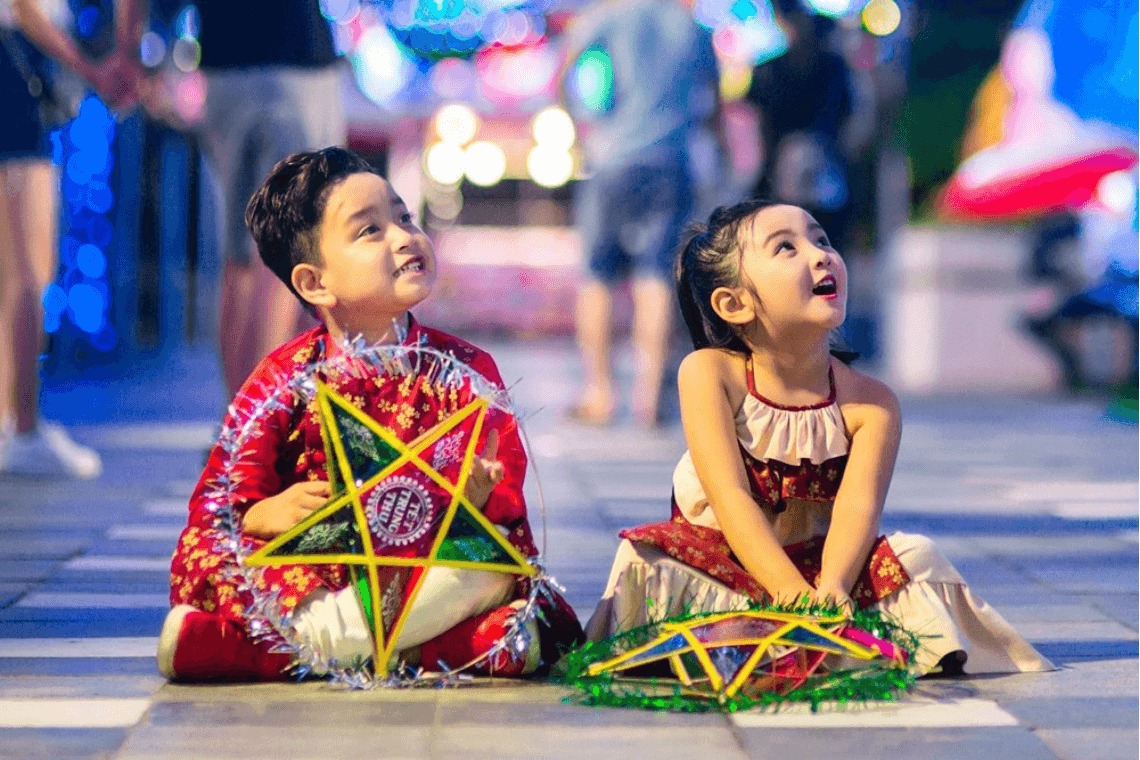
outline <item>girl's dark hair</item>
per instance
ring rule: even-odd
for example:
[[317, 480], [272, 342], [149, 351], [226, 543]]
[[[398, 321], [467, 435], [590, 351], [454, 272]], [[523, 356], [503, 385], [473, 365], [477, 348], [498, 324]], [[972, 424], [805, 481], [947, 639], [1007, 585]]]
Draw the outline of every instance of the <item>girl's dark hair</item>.
[[677, 257], [674, 273], [680, 310], [695, 349], [708, 348], [723, 348], [745, 354], [751, 352], [733, 326], [724, 321], [712, 308], [711, 295], [718, 287], [736, 287], [740, 282], [740, 257], [737, 253], [741, 242], [741, 227], [760, 210], [778, 204], [772, 200], [750, 199], [731, 206], [721, 206], [714, 211], [706, 225], [695, 225], [691, 227]]
[[322, 260], [318, 243], [318, 231], [331, 189], [351, 174], [371, 173], [383, 176], [378, 170], [357, 154], [341, 147], [330, 147], [316, 151], [296, 153], [278, 162], [247, 204], [245, 219], [262, 260], [296, 296], [291, 280], [293, 268], [300, 263], [320, 264]]
[[[740, 284], [740, 249], [742, 228], [757, 212], [781, 202], [755, 198], [729, 206], [721, 206], [714, 211], [706, 225], [695, 225], [690, 228], [677, 256], [674, 272], [678, 301], [683, 319], [695, 349], [721, 348], [747, 355], [751, 350], [740, 336], [736, 328], [723, 320], [712, 308], [711, 295], [719, 287], [734, 287]], [[860, 356], [842, 345], [842, 340], [833, 332], [831, 353], [846, 364]]]

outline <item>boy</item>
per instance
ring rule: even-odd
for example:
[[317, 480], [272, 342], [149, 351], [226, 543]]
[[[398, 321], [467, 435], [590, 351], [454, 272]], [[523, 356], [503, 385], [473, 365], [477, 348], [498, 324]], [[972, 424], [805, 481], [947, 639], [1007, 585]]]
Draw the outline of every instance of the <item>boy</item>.
[[[253, 400], [263, 398], [276, 381], [335, 352], [343, 337], [361, 335], [369, 344], [398, 341], [403, 324], [407, 342], [426, 345], [453, 355], [501, 387], [499, 372], [489, 354], [455, 337], [419, 325], [408, 311], [431, 293], [436, 269], [433, 247], [387, 181], [359, 156], [338, 147], [293, 155], [278, 164], [248, 204], [246, 220], [263, 261], [323, 323], [269, 354], [246, 382], [238, 397]], [[221, 445], [215, 447], [190, 502], [190, 517], [172, 561], [171, 609], [160, 637], [158, 657], [161, 674], [174, 680], [281, 680], [290, 658], [250, 639], [244, 625], [245, 600], [224, 566], [233, 560], [218, 549], [221, 537], [207, 494], [225, 466]], [[329, 500], [319, 422], [312, 407], [276, 410], [232, 469], [237, 481], [234, 505], [247, 546], [255, 547], [287, 530]], [[524, 582], [504, 573], [433, 569], [411, 612], [398, 641], [404, 656], [431, 671], [461, 665], [486, 652], [500, 638], [523, 597]], [[371, 655], [371, 640], [362, 610], [342, 565], [264, 567], [266, 586], [278, 592], [282, 612], [293, 612], [296, 636], [327, 657], [342, 661]], [[526, 556], [536, 555], [521, 490], [527, 462], [515, 427], [507, 426], [488, 435], [483, 451], [475, 457], [465, 496]], [[520, 660], [498, 655], [490, 665], [497, 675], [521, 675], [556, 660], [558, 647], [577, 643], [584, 637], [573, 610], [558, 596], [543, 609], [548, 624], [532, 628], [532, 648]], [[385, 398], [359, 381], [345, 391], [365, 412], [413, 437], [431, 428], [447, 415], [418, 396]]]

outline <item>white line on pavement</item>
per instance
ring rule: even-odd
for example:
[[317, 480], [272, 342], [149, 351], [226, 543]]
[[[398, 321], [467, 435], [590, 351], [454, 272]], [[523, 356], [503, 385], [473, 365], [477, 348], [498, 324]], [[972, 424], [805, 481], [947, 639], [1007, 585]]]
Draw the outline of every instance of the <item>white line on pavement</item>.
[[104, 571], [145, 571], [169, 573], [171, 558], [153, 557], [106, 556], [82, 556], [67, 561], [63, 566], [63, 570]]
[[157, 516], [174, 516], [185, 517], [188, 513], [188, 506], [186, 498], [173, 498], [169, 499], [153, 500], [143, 503], [143, 512], [148, 515]]
[[0, 639], [0, 658], [15, 659], [32, 658], [127, 658], [154, 657], [157, 647], [158, 637], [121, 637], [119, 638], [84, 638], [52, 639], [44, 638]]
[[106, 538], [113, 540], [156, 541], [177, 541], [185, 525], [180, 524], [172, 525], [114, 525], [106, 531]]
[[108, 728], [133, 726], [140, 720], [150, 703], [148, 699], [34, 699], [18, 700], [0, 700], [0, 727], [11, 728]]
[[823, 704], [818, 713], [811, 713], [809, 705], [792, 705], [775, 712], [750, 711], [733, 714], [731, 718], [740, 728], [877, 728], [892, 727], [925, 728], [1001, 726], [1017, 726], [1019, 721], [992, 701], [972, 698], [936, 701], [905, 696], [902, 701], [895, 703], [868, 703], [864, 705], [848, 704], [839, 709], [833, 705]]
[[169, 596], [165, 594], [123, 594], [56, 592], [35, 592], [27, 595], [19, 600], [16, 606], [34, 608], [96, 609], [100, 608], [113, 609], [165, 609], [169, 607]]

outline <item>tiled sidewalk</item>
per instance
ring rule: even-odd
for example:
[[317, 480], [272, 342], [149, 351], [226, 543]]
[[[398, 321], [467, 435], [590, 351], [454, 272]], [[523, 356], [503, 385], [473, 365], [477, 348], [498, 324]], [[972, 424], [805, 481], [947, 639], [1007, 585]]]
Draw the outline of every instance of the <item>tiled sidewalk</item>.
[[[79, 428], [79, 435], [104, 453], [107, 472], [96, 484], [69, 484], [0, 480], [0, 758], [342, 758], [802, 758], [1136, 758], [1137, 735], [1137, 430], [1104, 421], [1093, 402], [905, 400], [906, 431], [883, 528], [931, 534], [979, 593], [1062, 668], [1055, 673], [924, 682], [900, 704], [839, 711], [697, 716], [586, 708], [562, 702], [568, 691], [543, 684], [484, 683], [456, 690], [344, 693], [320, 684], [208, 687], [167, 686], [156, 674], [152, 651], [165, 609], [167, 564], [211, 429], [208, 421], [168, 424], [146, 406], [146, 382], [134, 380], [130, 424], [106, 422]], [[547, 560], [582, 617], [588, 616], [605, 583], [619, 528], [666, 516], [672, 467], [684, 444], [678, 428], [654, 436], [622, 425], [603, 431], [561, 423], [558, 411], [572, 397], [575, 362], [566, 345], [547, 343], [491, 347], [521, 406], [531, 411], [526, 423], [544, 497]], [[530, 478], [529, 495], [536, 532], [540, 532], [536, 481]]]

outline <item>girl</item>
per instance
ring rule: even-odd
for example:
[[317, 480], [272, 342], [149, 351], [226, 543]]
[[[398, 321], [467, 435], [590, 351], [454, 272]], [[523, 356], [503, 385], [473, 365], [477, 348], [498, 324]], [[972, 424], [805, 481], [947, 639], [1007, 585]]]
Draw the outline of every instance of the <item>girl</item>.
[[1039, 671], [1053, 669], [997, 612], [973, 595], [957, 572], [927, 537], [900, 533], [878, 537], [878, 524], [898, 449], [901, 427], [898, 401], [885, 385], [846, 366], [844, 353], [830, 350], [829, 336], [844, 320], [847, 281], [844, 263], [817, 222], [802, 208], [756, 200], [718, 209], [681, 250], [675, 273], [681, 310], [696, 350], [683, 360], [678, 375], [682, 420], [689, 448], [674, 472], [672, 521], [624, 530], [606, 592], [587, 628], [592, 641], [666, 616], [744, 608], [751, 600], [834, 602], [846, 607], [874, 605], [924, 639], [916, 664], [919, 672], [960, 673], [967, 661], [971, 672]]

